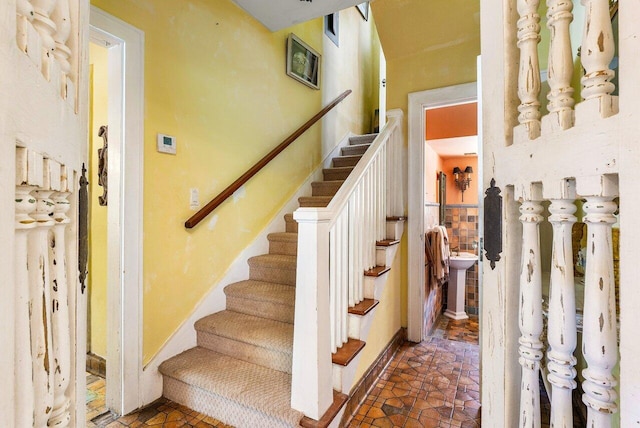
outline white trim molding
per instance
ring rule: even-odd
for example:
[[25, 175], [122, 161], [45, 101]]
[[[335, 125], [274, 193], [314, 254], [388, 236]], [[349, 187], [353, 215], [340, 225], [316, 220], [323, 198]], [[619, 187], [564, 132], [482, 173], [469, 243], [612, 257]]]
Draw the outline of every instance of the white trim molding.
[[142, 295], [143, 179], [144, 83], [144, 32], [91, 5], [90, 14], [91, 40], [109, 47], [108, 59], [109, 65], [109, 166], [108, 252], [107, 305], [107, 407], [119, 414], [125, 414], [140, 407], [142, 403], [141, 387], [142, 369]]
[[408, 283], [407, 301], [408, 327], [407, 336], [411, 342], [420, 342], [424, 333], [423, 329], [424, 275], [424, 236], [425, 232], [424, 221], [425, 192], [424, 186], [425, 164], [424, 160], [425, 152], [425, 117], [424, 113], [425, 109], [472, 102], [477, 99], [477, 86], [476, 82], [412, 93], [408, 94], [408, 127], [409, 131], [408, 158], [408, 187]]

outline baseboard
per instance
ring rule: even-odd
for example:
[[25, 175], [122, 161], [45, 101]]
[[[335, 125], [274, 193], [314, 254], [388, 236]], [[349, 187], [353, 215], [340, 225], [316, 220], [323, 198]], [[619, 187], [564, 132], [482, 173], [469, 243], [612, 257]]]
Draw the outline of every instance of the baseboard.
[[86, 355], [86, 371], [97, 376], [101, 377], [106, 378], [106, 360], [98, 355], [88, 352]]
[[205, 295], [195, 307], [192, 313], [180, 326], [167, 341], [160, 350], [143, 369], [142, 377], [141, 400], [143, 405], [149, 404], [162, 396], [162, 377], [158, 371], [158, 366], [164, 361], [186, 350], [196, 346], [196, 333], [193, 326], [196, 321], [205, 316], [226, 309], [226, 297], [224, 293], [224, 287], [229, 284], [247, 279], [249, 275], [249, 267], [247, 261], [251, 257], [267, 253], [269, 245], [267, 234], [285, 231], [284, 215], [298, 209], [298, 197], [311, 195], [311, 182], [322, 180], [322, 170], [330, 164], [332, 158], [339, 154], [340, 148], [349, 144], [349, 138], [355, 134], [348, 133], [334, 148], [310, 175], [263, 230], [257, 235], [250, 245], [241, 252], [232, 263], [222, 279], [211, 287], [210, 291]]
[[386, 367], [402, 344], [407, 341], [407, 333], [406, 328], [400, 328], [396, 333], [389, 343], [367, 370], [358, 383], [353, 387], [348, 399], [346, 405], [340, 424], [341, 427], [347, 426], [355, 414], [358, 408], [365, 399], [368, 393], [375, 384], [385, 367]]

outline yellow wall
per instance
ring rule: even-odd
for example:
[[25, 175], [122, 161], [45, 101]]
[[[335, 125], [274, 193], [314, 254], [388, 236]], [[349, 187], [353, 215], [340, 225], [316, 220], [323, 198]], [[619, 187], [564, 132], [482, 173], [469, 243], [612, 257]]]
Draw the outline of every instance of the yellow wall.
[[103, 146], [103, 139], [97, 136], [100, 126], [107, 124], [107, 93], [107, 49], [91, 43], [90, 48], [90, 59], [92, 75], [90, 92], [91, 94], [89, 152], [90, 166], [88, 170], [90, 203], [89, 212], [89, 265], [88, 286], [90, 298], [89, 307], [90, 346], [88, 350], [94, 354], [106, 358], [107, 271], [107, 207], [98, 205], [98, 196], [103, 196], [103, 188], [98, 185], [98, 161], [97, 150]]
[[[285, 72], [286, 38], [291, 31], [323, 55], [323, 24], [320, 18], [273, 34], [229, 0], [164, 2], [149, 0], [91, 0], [94, 5], [144, 31], [145, 37], [144, 241], [143, 360], [147, 364], [211, 288], [217, 284], [233, 261], [266, 225], [320, 162], [322, 150], [320, 126], [313, 127], [196, 228], [187, 231], [182, 224], [194, 212], [189, 209], [189, 188], [198, 188], [202, 205], [216, 195], [320, 109], [322, 105], [321, 91], [312, 89], [288, 77]], [[177, 138], [177, 156], [156, 152], [156, 133], [169, 134]], [[361, 121], [352, 132], [359, 132], [363, 125]]]
[[[438, 202], [438, 175], [440, 171], [443, 171], [443, 160], [429, 144], [425, 143], [425, 202]], [[447, 171], [444, 172], [448, 175], [449, 175]]]

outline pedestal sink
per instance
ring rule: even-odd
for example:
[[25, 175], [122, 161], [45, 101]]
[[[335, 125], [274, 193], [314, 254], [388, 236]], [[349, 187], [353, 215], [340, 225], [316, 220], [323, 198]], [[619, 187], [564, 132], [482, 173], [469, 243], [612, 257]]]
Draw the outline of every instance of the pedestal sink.
[[445, 312], [445, 316], [457, 320], [469, 318], [465, 310], [465, 298], [466, 270], [473, 266], [478, 259], [477, 255], [465, 252], [461, 252], [456, 255], [450, 256], [450, 262], [449, 266], [450, 270], [448, 286], [447, 304], [447, 308]]

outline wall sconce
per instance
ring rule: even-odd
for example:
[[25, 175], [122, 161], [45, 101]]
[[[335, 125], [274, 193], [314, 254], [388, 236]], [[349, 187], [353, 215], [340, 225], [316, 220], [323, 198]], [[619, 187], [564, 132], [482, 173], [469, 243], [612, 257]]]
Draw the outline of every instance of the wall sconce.
[[462, 193], [462, 202], [464, 202], [464, 192], [468, 187], [470, 183], [473, 170], [471, 166], [467, 166], [463, 173], [459, 167], [454, 167], [453, 172], [455, 183]]

